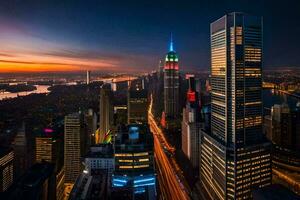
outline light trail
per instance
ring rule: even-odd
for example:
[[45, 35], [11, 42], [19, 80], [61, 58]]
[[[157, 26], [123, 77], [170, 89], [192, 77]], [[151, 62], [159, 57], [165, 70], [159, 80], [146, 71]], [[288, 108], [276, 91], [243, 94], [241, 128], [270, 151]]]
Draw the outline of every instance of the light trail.
[[180, 170], [174, 158], [166, 155], [168, 154], [172, 156], [174, 154], [175, 148], [170, 145], [165, 138], [163, 133], [156, 123], [153, 116], [152, 111], [153, 100], [151, 94], [151, 99], [148, 112], [148, 121], [150, 129], [153, 134], [154, 142], [154, 149], [156, 164], [157, 164], [159, 185], [161, 190], [162, 195], [162, 199], [173, 200], [189, 200], [190, 198], [188, 188], [183, 176], [181, 175]]

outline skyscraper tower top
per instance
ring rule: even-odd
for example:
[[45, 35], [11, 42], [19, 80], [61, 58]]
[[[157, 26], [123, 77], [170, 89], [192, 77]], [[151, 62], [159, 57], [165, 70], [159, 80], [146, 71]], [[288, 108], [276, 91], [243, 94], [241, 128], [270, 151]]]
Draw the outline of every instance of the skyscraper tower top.
[[170, 38], [169, 52], [176, 52], [174, 50], [173, 37], [172, 32]]
[[172, 33], [171, 34], [170, 38], [169, 51], [166, 56], [165, 61], [166, 62], [178, 62], [178, 56], [174, 49], [174, 45]]

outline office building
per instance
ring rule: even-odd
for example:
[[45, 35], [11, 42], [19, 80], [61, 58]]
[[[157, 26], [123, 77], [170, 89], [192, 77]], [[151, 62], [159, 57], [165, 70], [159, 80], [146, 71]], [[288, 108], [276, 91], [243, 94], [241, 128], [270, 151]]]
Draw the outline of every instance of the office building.
[[28, 136], [30, 134], [26, 134], [25, 123], [24, 124], [23, 122], [21, 127], [18, 131], [12, 143], [12, 145], [14, 152], [15, 159], [14, 160], [14, 179], [18, 178], [22, 175], [32, 166], [34, 157], [34, 153], [32, 147], [30, 139]]
[[84, 145], [85, 141], [84, 140], [85, 136], [83, 130], [83, 122], [82, 115], [78, 113], [75, 113], [65, 116], [64, 133], [64, 155], [65, 177], [65, 183], [67, 183], [74, 184], [74, 183], [81, 172], [82, 170], [81, 162], [80, 160], [81, 156], [85, 153], [84, 150]]
[[45, 128], [42, 133], [38, 136], [36, 138], [36, 151], [35, 155], [37, 164], [38, 163], [42, 163], [45, 161], [54, 164], [54, 174], [56, 177], [56, 197], [54, 197], [58, 200], [63, 199], [64, 183], [64, 171], [63, 162], [60, 155], [62, 149], [61, 149], [63, 144], [62, 144], [61, 140], [54, 135], [55, 130], [51, 128]]
[[111, 126], [113, 122], [113, 102], [112, 104], [113, 98], [113, 94], [111, 90], [110, 85], [106, 84], [101, 87], [100, 94], [100, 109], [99, 107], [100, 113], [100, 121], [99, 126], [100, 130], [99, 134], [95, 135], [96, 144], [100, 143], [100, 141], [103, 141], [103, 138], [107, 132], [111, 129]]
[[25, 174], [20, 177], [20, 179], [10, 187], [4, 195], [4, 199], [14, 200], [25, 199], [29, 199], [50, 200], [55, 199], [55, 182], [54, 169], [54, 165], [47, 162], [37, 163], [32, 166]]
[[128, 113], [128, 124], [135, 123], [147, 123], [148, 119], [148, 111], [147, 113], [148, 107], [148, 95], [147, 90], [129, 90], [128, 93], [127, 109]]
[[147, 125], [135, 124], [131, 124], [126, 126], [125, 125], [118, 127], [116, 138], [114, 143], [115, 155], [115, 167], [112, 178], [112, 197], [117, 198], [136, 199], [140, 198], [145, 199], [156, 199], [156, 179], [154, 173], [153, 141], [153, 137]]
[[195, 87], [195, 81], [194, 77], [190, 77], [189, 80], [189, 88], [187, 92], [187, 100], [185, 108], [183, 109], [182, 132], [182, 150], [186, 156], [190, 161], [194, 169], [199, 167], [199, 163], [200, 143], [200, 128], [204, 128], [204, 122], [201, 122], [200, 110], [198, 98], [198, 92], [196, 92]]
[[236, 12], [228, 14], [211, 24], [211, 128], [210, 132], [203, 132], [201, 140], [201, 159], [200, 176], [201, 184], [212, 199], [248, 199], [252, 197], [251, 191], [257, 188], [261, 188], [271, 184], [271, 162], [270, 151], [271, 145], [264, 137], [262, 127], [262, 26], [262, 18]]
[[127, 105], [117, 105], [119, 106], [114, 106], [114, 126], [117, 126], [119, 124], [126, 124], [128, 121], [128, 112]]
[[14, 154], [13, 150], [8, 148], [0, 147], [0, 192], [4, 192], [5, 191], [11, 186], [13, 182], [14, 166], [13, 167]]
[[171, 38], [169, 50], [165, 58], [164, 73], [164, 111], [167, 119], [177, 119], [179, 116], [180, 105], [179, 104], [179, 71], [178, 60], [178, 56], [174, 49], [172, 37]]
[[84, 117], [84, 121], [86, 125], [86, 130], [87, 136], [86, 134], [87, 140], [86, 139], [87, 143], [86, 145], [88, 149], [92, 144], [95, 144], [95, 134], [97, 127], [97, 116], [95, 112], [91, 109], [89, 109], [85, 112]]
[[36, 152], [35, 154], [36, 158], [36, 162], [40, 162], [45, 161], [56, 164], [57, 162], [58, 156], [59, 150], [58, 152], [59, 145], [58, 147], [58, 142], [60, 142], [55, 139], [56, 138], [44, 136], [40, 136], [36, 137]]
[[265, 117], [266, 121], [265, 122], [265, 126], [267, 133], [268, 139], [270, 140], [276, 145], [286, 148], [292, 149], [293, 144], [292, 137], [292, 114], [289, 106], [285, 103], [281, 105], [275, 104], [271, 109], [271, 114], [268, 121], [268, 116]]

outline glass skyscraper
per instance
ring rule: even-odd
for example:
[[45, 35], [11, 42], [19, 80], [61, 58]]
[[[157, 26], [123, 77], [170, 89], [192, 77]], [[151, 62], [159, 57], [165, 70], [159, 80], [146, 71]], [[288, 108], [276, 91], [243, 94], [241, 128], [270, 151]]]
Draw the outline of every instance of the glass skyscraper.
[[262, 113], [263, 109], [262, 100], [262, 39], [263, 31], [262, 18], [241, 13], [234, 12], [226, 15], [211, 24], [211, 84], [212, 88], [211, 93], [211, 130], [203, 132], [201, 148], [201, 165], [200, 170], [202, 186], [211, 194], [213, 199], [228, 199], [251, 198], [251, 190], [271, 184], [271, 168], [270, 145], [263, 136], [262, 129]]

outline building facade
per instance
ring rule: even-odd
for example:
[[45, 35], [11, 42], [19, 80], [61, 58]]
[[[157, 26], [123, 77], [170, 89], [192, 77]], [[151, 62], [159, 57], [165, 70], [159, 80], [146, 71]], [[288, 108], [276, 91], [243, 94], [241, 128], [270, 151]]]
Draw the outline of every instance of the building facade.
[[187, 94], [187, 101], [186, 106], [183, 110], [182, 131], [182, 149], [184, 153], [190, 161], [194, 169], [199, 167], [200, 160], [199, 162], [200, 155], [199, 157], [200, 149], [200, 128], [203, 128], [204, 124], [200, 122], [200, 110], [198, 98], [198, 92], [196, 92], [195, 87], [195, 81], [194, 77], [190, 77], [189, 80], [189, 88]]
[[74, 113], [66, 116], [65, 115], [64, 134], [64, 155], [65, 177], [65, 183], [67, 183], [74, 184], [74, 183], [81, 172], [82, 170], [81, 163], [80, 159], [84, 152], [83, 148], [84, 138], [82, 127], [83, 127], [82, 123], [83, 119], [79, 113]]
[[237, 12], [228, 14], [211, 24], [211, 131], [203, 134], [201, 148], [201, 165], [200, 170], [201, 182], [203, 186], [213, 199], [251, 199], [251, 190], [263, 187], [271, 184], [271, 160], [270, 151], [271, 145], [264, 137], [262, 129], [262, 37], [263, 28], [261, 17], [257, 17]]
[[[62, 145], [60, 140], [50, 135], [49, 136], [43, 135], [36, 137], [36, 148], [35, 155], [37, 164], [38, 163], [48, 162], [54, 164], [54, 173], [56, 180], [56, 186], [55, 190], [56, 194], [55, 200], [56, 198], [58, 200], [63, 199], [64, 183], [64, 168], [61, 161], [60, 152], [61, 145]], [[51, 129], [47, 129], [45, 130], [50, 132]]]
[[148, 111], [147, 113], [148, 107], [148, 94], [147, 90], [129, 90], [128, 93], [127, 109], [128, 113], [128, 124], [135, 123], [147, 123], [148, 121]]
[[11, 186], [13, 182], [14, 172], [13, 159], [14, 161], [14, 154], [13, 150], [5, 148], [0, 148], [0, 192], [4, 192], [5, 191]]
[[100, 94], [100, 106], [99, 110], [100, 114], [100, 119], [99, 128], [100, 130], [98, 135], [95, 135], [96, 144], [99, 144], [101, 140], [102, 142], [103, 140], [103, 138], [107, 132], [111, 129], [111, 126], [113, 122], [113, 108], [112, 99], [113, 101], [112, 92], [110, 87], [111, 86], [106, 84], [101, 87]]

